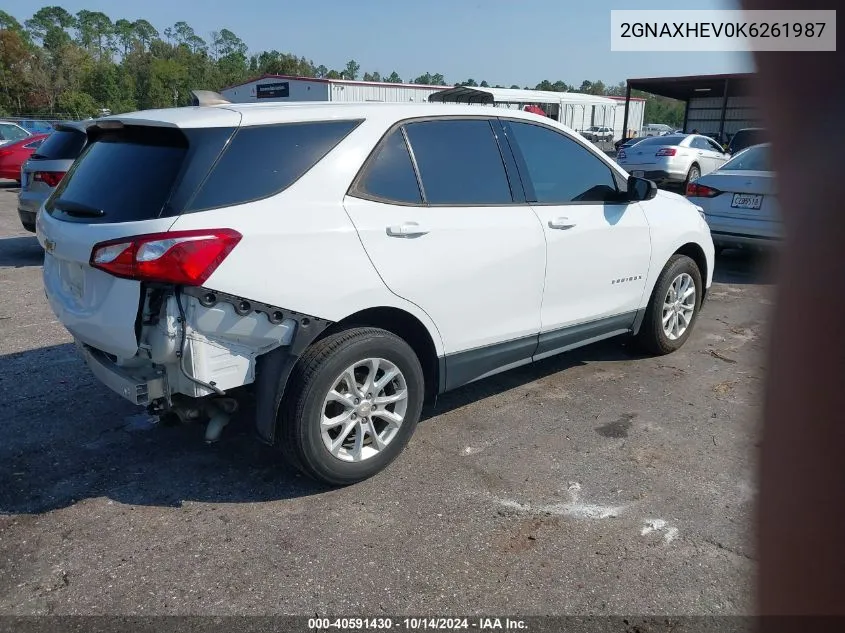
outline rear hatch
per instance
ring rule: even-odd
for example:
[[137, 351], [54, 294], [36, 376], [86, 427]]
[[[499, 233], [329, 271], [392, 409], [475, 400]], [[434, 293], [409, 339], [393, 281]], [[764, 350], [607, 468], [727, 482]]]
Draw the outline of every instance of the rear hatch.
[[53, 310], [64, 325], [82, 343], [121, 358], [133, 357], [138, 350], [139, 319], [142, 296], [142, 282], [107, 273], [91, 266], [92, 250], [101, 242], [167, 231], [198, 189], [240, 122], [240, 114], [227, 109], [209, 109], [205, 117], [198, 117], [204, 128], [181, 128], [165, 120], [178, 111], [162, 111], [163, 121], [109, 118], [88, 129], [88, 145], [44, 204], [44, 212], [37, 216], [37, 237], [45, 251], [43, 276], [47, 296]]

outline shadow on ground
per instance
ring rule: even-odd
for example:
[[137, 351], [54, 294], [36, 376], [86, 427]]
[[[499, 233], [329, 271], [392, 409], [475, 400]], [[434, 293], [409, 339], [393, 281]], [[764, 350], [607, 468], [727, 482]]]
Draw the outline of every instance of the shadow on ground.
[[[294, 498], [326, 492], [329, 488], [316, 484], [287, 466], [275, 449], [263, 445], [254, 437], [252, 422], [246, 415], [232, 421], [218, 444], [205, 445], [202, 425], [166, 426], [100, 385], [89, 373], [70, 343], [0, 357], [0, 390], [12, 395], [0, 428], [0, 513], [42, 513], [68, 506], [87, 498], [104, 496], [125, 504], [177, 507], [184, 501], [246, 503]], [[485, 379], [440, 397], [436, 407], [425, 410], [424, 420], [586, 362], [632, 358], [618, 342], [610, 341]], [[18, 382], [19, 375], [37, 375], [36, 381]]]
[[43, 262], [43, 251], [36, 238], [33, 234], [32, 236], [11, 237], [0, 239], [0, 267], [11, 267], [18, 268], [23, 267], [40, 266]]
[[738, 285], [751, 284], [774, 284], [776, 276], [777, 256], [774, 250], [730, 249], [726, 249], [716, 257], [713, 282]]

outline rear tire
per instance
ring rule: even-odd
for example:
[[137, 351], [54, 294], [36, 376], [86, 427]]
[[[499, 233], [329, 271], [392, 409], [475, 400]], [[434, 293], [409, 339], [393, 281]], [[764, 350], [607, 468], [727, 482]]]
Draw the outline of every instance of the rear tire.
[[410, 346], [402, 339], [388, 331], [374, 328], [352, 328], [328, 336], [308, 348], [297, 363], [288, 381], [278, 421], [279, 448], [289, 462], [311, 478], [330, 485], [343, 486], [367, 479], [385, 468], [402, 452], [418, 424], [424, 397], [424, 376], [419, 360]]
[[[670, 258], [657, 280], [640, 329], [637, 335], [637, 343], [646, 352], [655, 355], [663, 355], [671, 353], [682, 347], [690, 335], [698, 316], [701, 305], [703, 285], [700, 271], [694, 261], [687, 256], [675, 254]], [[694, 292], [691, 296], [687, 294], [690, 289]]]

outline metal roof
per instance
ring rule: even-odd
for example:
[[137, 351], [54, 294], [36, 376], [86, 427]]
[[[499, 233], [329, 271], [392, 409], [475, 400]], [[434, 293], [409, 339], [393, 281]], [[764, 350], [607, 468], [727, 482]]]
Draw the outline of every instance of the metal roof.
[[408, 83], [377, 82], [356, 80], [334, 79], [311, 77], [276, 74], [265, 74], [260, 76], [222, 88], [220, 91], [226, 91], [264, 80], [272, 80], [277, 79], [282, 80], [311, 82], [315, 83], [349, 85], [379, 86], [400, 88], [425, 89], [430, 90], [444, 88], [442, 86]]
[[708, 75], [650, 78], [628, 79], [626, 84], [633, 90], [640, 90], [651, 94], [688, 102], [692, 97], [723, 97], [727, 89], [727, 97], [740, 96], [747, 96], [751, 94], [755, 75], [751, 73]]
[[604, 97], [579, 93], [513, 89], [459, 86], [439, 91], [429, 96], [429, 102], [449, 102], [486, 104], [501, 103], [521, 103], [581, 105], [588, 106], [615, 106], [615, 100]]

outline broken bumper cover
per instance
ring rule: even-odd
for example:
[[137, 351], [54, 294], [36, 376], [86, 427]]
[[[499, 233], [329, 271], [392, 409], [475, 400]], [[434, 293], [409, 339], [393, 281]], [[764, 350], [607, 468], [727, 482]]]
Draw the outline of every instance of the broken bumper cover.
[[86, 363], [97, 379], [113, 391], [136, 405], [147, 405], [157, 399], [165, 397], [167, 390], [166, 379], [164, 375], [150, 373], [149, 369], [138, 367], [130, 367], [120, 366], [106, 354], [81, 343], [76, 343]]

